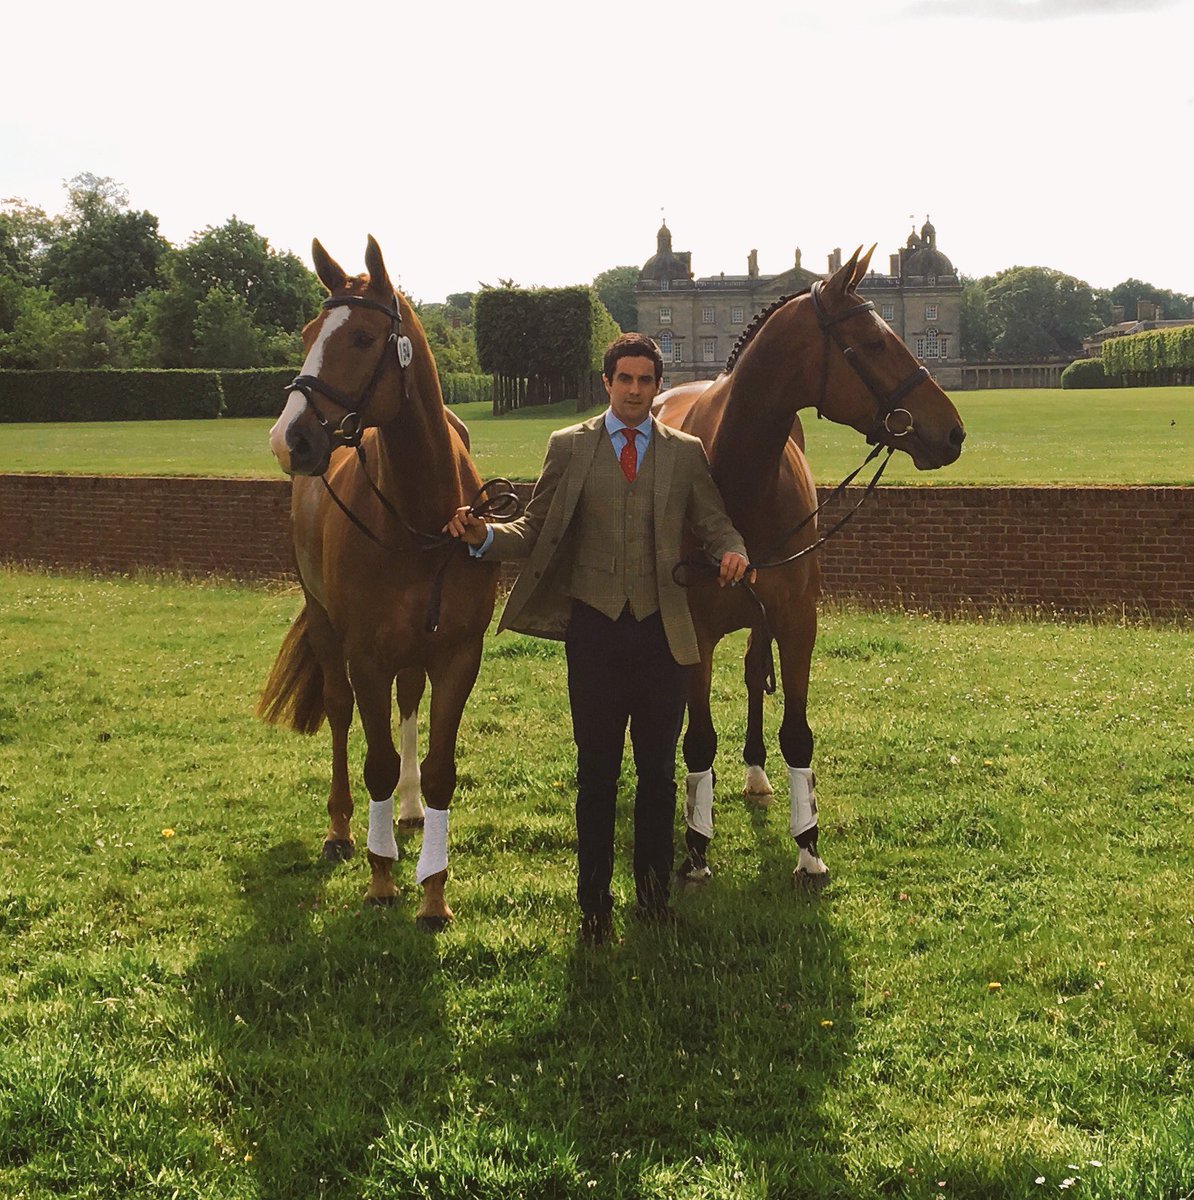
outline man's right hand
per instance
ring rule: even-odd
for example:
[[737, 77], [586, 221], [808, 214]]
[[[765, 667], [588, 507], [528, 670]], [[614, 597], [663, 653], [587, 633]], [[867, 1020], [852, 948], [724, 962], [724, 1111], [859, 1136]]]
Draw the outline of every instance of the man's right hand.
[[445, 526], [443, 531], [473, 546], [480, 546], [485, 542], [488, 530], [486, 522], [474, 516], [468, 506], [464, 506], [457, 509], [453, 516]]

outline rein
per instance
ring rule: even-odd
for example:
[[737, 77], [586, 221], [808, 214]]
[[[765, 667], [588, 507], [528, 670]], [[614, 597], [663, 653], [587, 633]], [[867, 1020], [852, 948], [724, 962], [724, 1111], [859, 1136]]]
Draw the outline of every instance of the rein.
[[[393, 554], [430, 551], [458, 544], [450, 535], [426, 533], [413, 527], [382, 492], [368, 474], [363, 437], [365, 426], [363, 416], [390, 361], [389, 348], [392, 344], [398, 366], [402, 405], [408, 402], [405, 371], [413, 359], [413, 347], [409, 338], [402, 334], [402, 320], [397, 293], [392, 306], [361, 296], [330, 297], [323, 302], [322, 308], [357, 307], [379, 311], [390, 318], [391, 328], [383, 349], [359, 402], [313, 375], [298, 375], [285, 390], [301, 392], [334, 446], [353, 448], [368, 486], [390, 515], [404, 527], [415, 543], [411, 546], [392, 546], [383, 541], [337, 495], [324, 474], [319, 477], [327, 493], [347, 519], [374, 544]], [[515, 519], [522, 506], [510, 480], [498, 477], [484, 482], [469, 506], [472, 513], [500, 524]], [[448, 553], [435, 574], [425, 616], [424, 631], [433, 634], [438, 628], [444, 580], [452, 556]], [[316, 392], [347, 411], [334, 428], [314, 400]]]

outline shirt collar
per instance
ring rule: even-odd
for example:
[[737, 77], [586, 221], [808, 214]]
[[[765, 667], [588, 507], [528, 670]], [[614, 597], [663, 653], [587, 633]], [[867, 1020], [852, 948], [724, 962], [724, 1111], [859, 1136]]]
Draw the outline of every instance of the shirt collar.
[[[613, 412], [612, 408], [607, 408], [604, 419], [608, 435], [612, 438], [614, 434], [620, 432], [628, 427], [625, 422], [621, 421]], [[636, 433], [642, 436], [644, 448], [650, 442], [653, 430], [654, 420], [649, 416], [638, 425], [634, 427]]]

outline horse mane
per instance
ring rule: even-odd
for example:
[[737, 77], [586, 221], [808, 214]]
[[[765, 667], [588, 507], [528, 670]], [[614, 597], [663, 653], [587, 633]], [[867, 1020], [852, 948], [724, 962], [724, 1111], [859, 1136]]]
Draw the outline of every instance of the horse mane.
[[757, 334], [760, 328], [775, 311], [791, 300], [807, 293], [811, 289], [805, 288], [800, 292], [783, 295], [755, 316], [739, 336], [727, 357], [724, 370], [729, 373], [742, 353]]

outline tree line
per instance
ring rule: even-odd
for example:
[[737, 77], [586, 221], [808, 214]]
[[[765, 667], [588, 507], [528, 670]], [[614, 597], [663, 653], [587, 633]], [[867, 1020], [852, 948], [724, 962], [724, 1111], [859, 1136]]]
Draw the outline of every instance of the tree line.
[[1160, 303], [1163, 319], [1191, 318], [1194, 297], [1162, 289], [1132, 277], [1108, 289], [1096, 289], [1081, 280], [1055, 269], [1042, 267], [1014, 267], [981, 279], [963, 278], [960, 337], [962, 356], [969, 361], [999, 360], [1029, 362], [1076, 358], [1083, 353], [1083, 339], [1112, 323], [1114, 307], [1123, 307], [1125, 321], [1136, 320], [1139, 300]]
[[[130, 209], [126, 190], [113, 179], [82, 172], [66, 183], [66, 210], [55, 217], [16, 198], [0, 202], [0, 368], [43, 369], [100, 367], [233, 368], [298, 365], [302, 358], [300, 330], [317, 310], [323, 292], [313, 273], [295, 255], [276, 251], [254, 226], [234, 216], [218, 226], [207, 226], [179, 248], [162, 237], [156, 215]], [[1083, 339], [1111, 322], [1113, 306], [1123, 306], [1125, 319], [1135, 319], [1138, 300], [1158, 302], [1165, 318], [1190, 317], [1194, 298], [1132, 278], [1103, 291], [1051, 267], [1014, 267], [991, 276], [963, 279], [960, 343], [964, 359], [1036, 361], [1079, 357]], [[444, 303], [415, 302], [442, 374], [480, 372], [475, 329], [477, 291], [449, 295]], [[640, 269], [626, 264], [599, 273], [591, 288], [622, 331], [637, 326], [634, 286]]]

